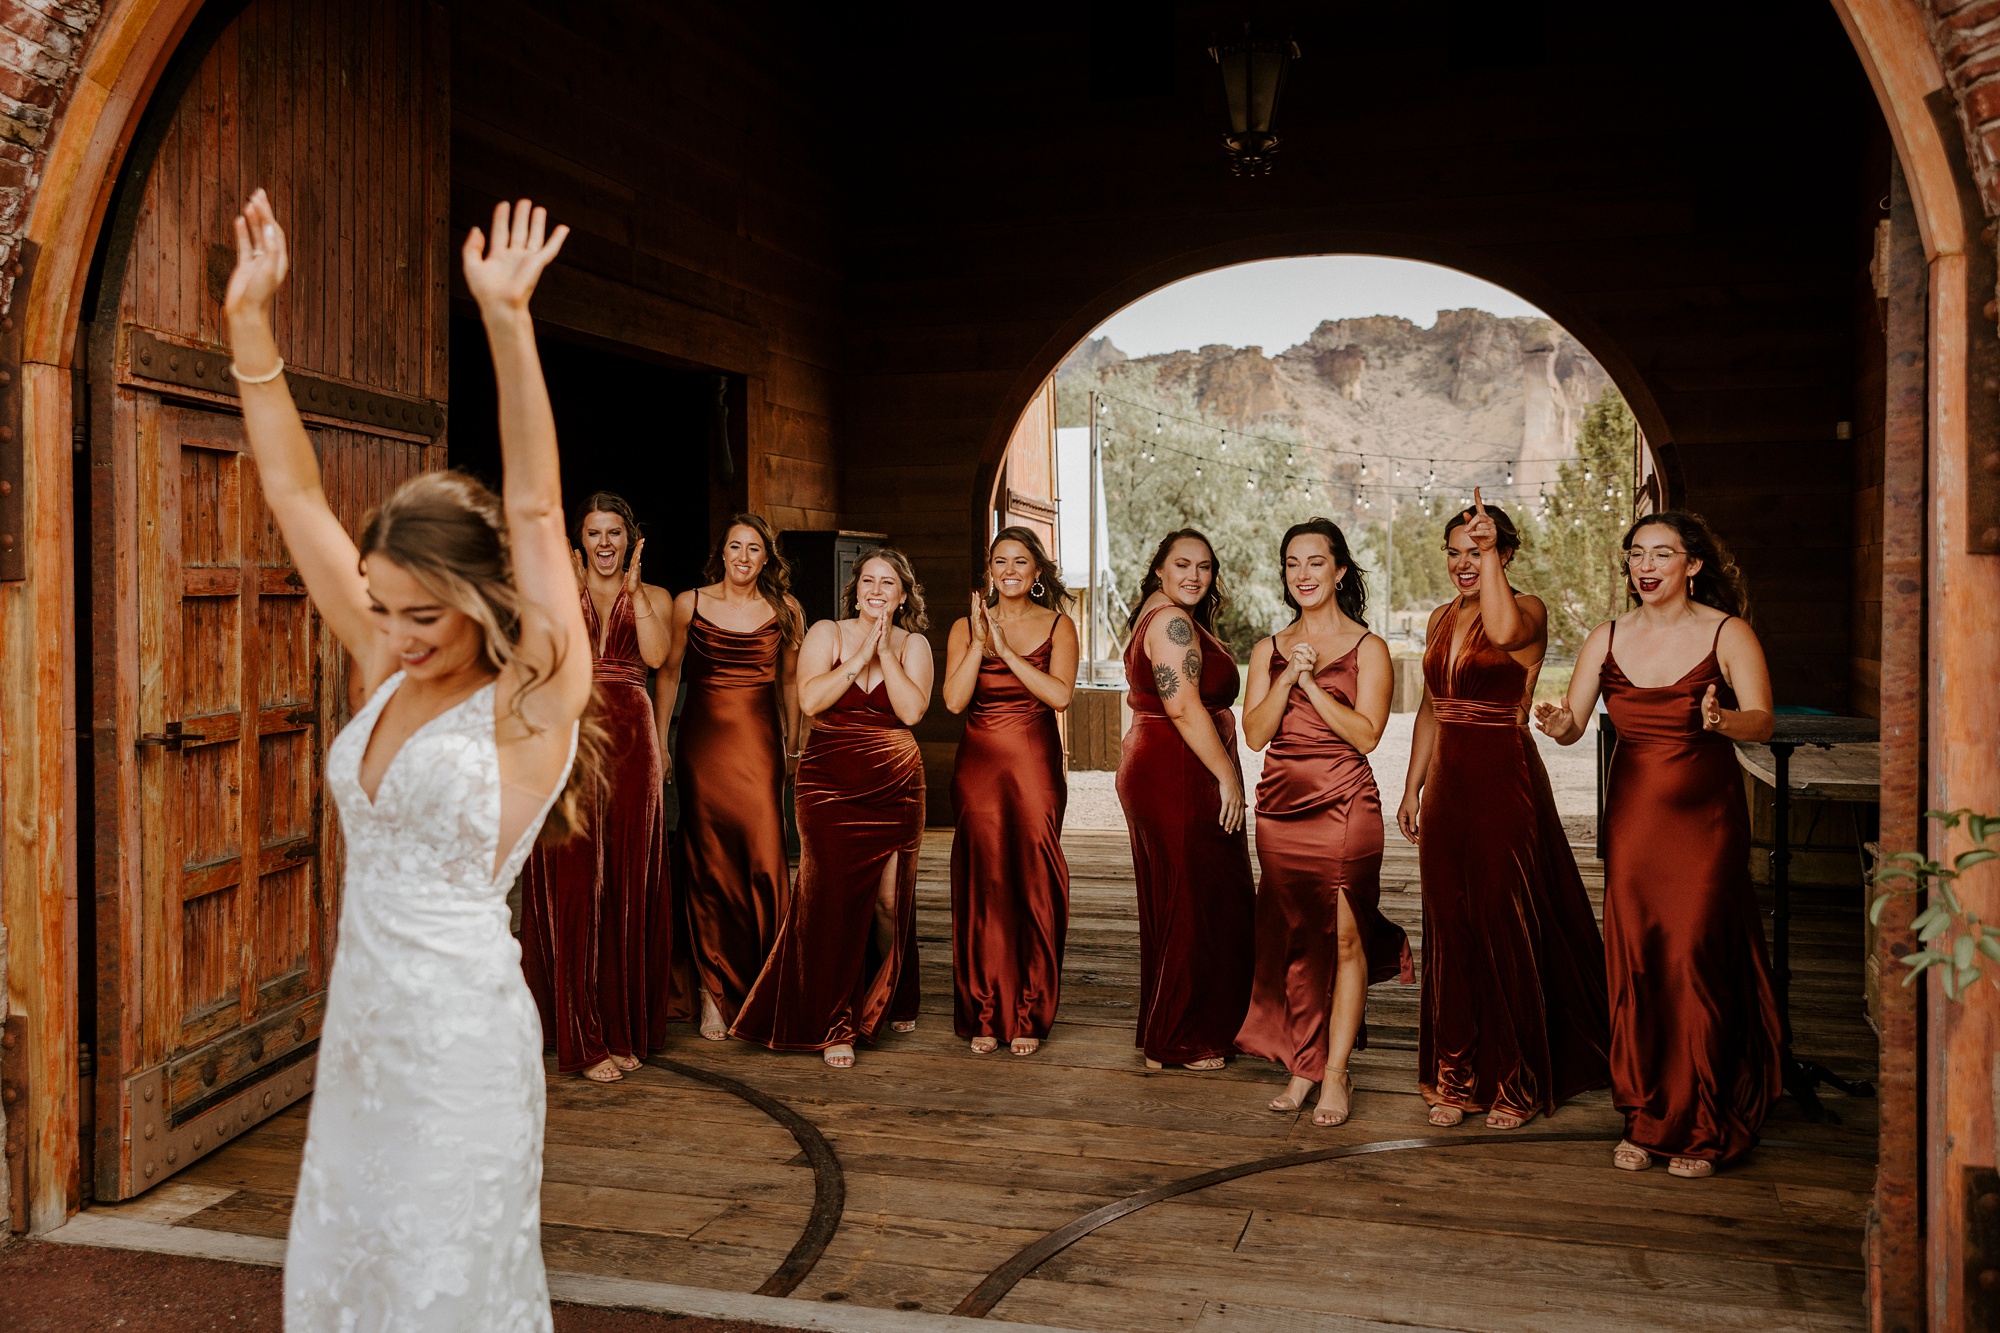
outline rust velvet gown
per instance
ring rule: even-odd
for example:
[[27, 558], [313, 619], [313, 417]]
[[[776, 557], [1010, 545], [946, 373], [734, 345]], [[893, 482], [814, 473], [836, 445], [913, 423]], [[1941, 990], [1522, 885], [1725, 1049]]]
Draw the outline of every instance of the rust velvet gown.
[[1460, 603], [1454, 600], [1430, 640], [1422, 663], [1438, 728], [1420, 809], [1419, 854], [1424, 913], [1419, 1080], [1426, 1101], [1472, 1111], [1494, 1109], [1527, 1118], [1608, 1081], [1606, 997], [1602, 942], [1532, 736], [1523, 722], [1529, 670], [1487, 639], [1480, 620], [1470, 625], [1456, 665], [1449, 660]]
[[[1136, 1042], [1148, 1059], [1164, 1064], [1185, 1064], [1232, 1054], [1248, 1006], [1255, 939], [1255, 893], [1245, 831], [1226, 834], [1218, 823], [1220, 795], [1216, 779], [1193, 753], [1163, 709], [1144, 644], [1148, 623], [1164, 606], [1146, 614], [1135, 627], [1124, 657], [1132, 722], [1125, 735], [1115, 782], [1132, 844], [1140, 934], [1140, 1002]], [[1225, 643], [1197, 625], [1202, 661], [1200, 695], [1233, 762], [1237, 731], [1231, 707], [1238, 693], [1240, 675]]]
[[1760, 911], [1749, 875], [1749, 825], [1739, 768], [1731, 741], [1701, 727], [1700, 702], [1712, 683], [1724, 707], [1736, 706], [1714, 651], [1673, 685], [1646, 689], [1632, 684], [1607, 650], [1600, 686], [1618, 738], [1607, 781], [1605, 938], [1611, 1003], [1611, 1072], [1614, 1102], [1625, 1117], [1629, 1142], [1662, 1154], [1725, 1162], [1751, 1149], [1771, 1103], [1781, 1092], [1781, 1038]]
[[[778, 1050], [814, 1051], [876, 1039], [884, 1022], [916, 1019], [919, 999], [913, 888], [925, 816], [926, 785], [919, 746], [890, 705], [885, 681], [866, 692], [854, 683], [834, 705], [815, 718], [796, 777], [795, 802], [803, 852], [798, 876], [772, 952], [731, 1027], [733, 1036]], [[896, 942], [888, 958], [879, 957], [873, 942], [875, 901], [885, 862], [898, 856]]]
[[[771, 950], [788, 897], [788, 869], [781, 809], [784, 763], [779, 680], [783, 635], [776, 619], [754, 631], [740, 632], [719, 628], [702, 616], [698, 603], [690, 621], [683, 673], [686, 689], [677, 734], [676, 778], [681, 803], [678, 881], [684, 906], [682, 940], [698, 982], [713, 998], [725, 1022], [732, 1022]], [[698, 997], [683, 1010], [700, 1011]]]
[[587, 589], [579, 591], [590, 640], [604, 646], [594, 663], [595, 709], [608, 738], [605, 782], [587, 832], [561, 846], [537, 845], [522, 874], [522, 934], [523, 970], [541, 1015], [545, 1038], [553, 1039], [561, 1071], [574, 1073], [614, 1055], [642, 1057], [664, 1044], [671, 977], [672, 903], [662, 785], [663, 771], [645, 665], [639, 653], [635, 615], [629, 595], [621, 589], [604, 630]]
[[[1055, 712], [1036, 698], [996, 654], [983, 659], [956, 761], [951, 789], [955, 826], [951, 865], [955, 1034], [962, 1038], [1047, 1037], [1055, 1015], [1068, 912], [1068, 871], [1060, 840], [1067, 794], [1061, 739]], [[1032, 667], [1047, 672], [1054, 651], [1052, 635], [1025, 658]]]
[[[1379, 900], [1384, 824], [1377, 785], [1366, 756], [1328, 727], [1304, 692], [1293, 689], [1266, 753], [1256, 801], [1256, 853], [1262, 876], [1256, 900], [1256, 961], [1248, 1015], [1235, 1044], [1244, 1053], [1282, 1062], [1293, 1076], [1319, 1082], [1324, 1076], [1328, 1050], [1327, 1027], [1337, 966], [1338, 900], [1344, 895], [1355, 919], [1367, 961], [1367, 982], [1416, 980], [1406, 932], [1380, 915]], [[1351, 708], [1358, 684], [1359, 641], [1351, 651], [1315, 673], [1320, 688]], [[1274, 644], [1269, 673], [1275, 681], [1287, 665]], [[1364, 1025], [1355, 1048], [1367, 1046]]]

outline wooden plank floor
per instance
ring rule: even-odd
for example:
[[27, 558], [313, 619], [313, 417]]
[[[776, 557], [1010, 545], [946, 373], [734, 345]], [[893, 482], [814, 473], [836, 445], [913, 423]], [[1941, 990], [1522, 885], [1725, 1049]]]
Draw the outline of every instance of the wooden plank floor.
[[[1845, 1125], [1811, 1126], [1784, 1100], [1751, 1162], [1703, 1183], [1613, 1171], [1607, 1159], [1619, 1125], [1605, 1093], [1590, 1094], [1533, 1129], [1604, 1134], [1605, 1142], [1518, 1144], [1468, 1121], [1472, 1146], [1356, 1157], [1254, 1175], [1148, 1207], [1088, 1236], [1016, 1285], [991, 1317], [1087, 1329], [1364, 1333], [1371, 1330], [1827, 1330], [1864, 1328], [1861, 1238], [1873, 1168], [1874, 1102], [1829, 1096]], [[1223, 1166], [1316, 1148], [1433, 1135], [1414, 1089], [1415, 989], [1381, 985], [1371, 993], [1371, 1050], [1357, 1057], [1355, 1118], [1333, 1131], [1261, 1107], [1284, 1080], [1278, 1067], [1244, 1059], [1218, 1074], [1147, 1073], [1132, 1045], [1137, 931], [1124, 835], [1082, 832], [1065, 839], [1073, 871], [1073, 910], [1060, 1025], [1038, 1057], [972, 1056], [950, 1031], [946, 832], [927, 837], [919, 880], [925, 1009], [920, 1031], [863, 1051], [853, 1071], [677, 1031], [667, 1054], [744, 1081], [790, 1105], [829, 1137], [846, 1174], [847, 1210], [829, 1249], [794, 1297], [948, 1312], [991, 1270], [1048, 1232], [1109, 1201]], [[796, 1242], [813, 1200], [813, 1175], [790, 1134], [741, 1099], [651, 1067], [610, 1088], [551, 1078], [544, 1197], [545, 1249], [552, 1268], [743, 1291], [756, 1288]], [[284, 1234], [307, 1110], [299, 1105], [126, 1207], [189, 1226], [262, 1235]], [[1873, 1077], [1874, 1043], [1861, 1014], [1858, 908], [1803, 892], [1795, 927], [1795, 1008], [1800, 1048], [1845, 1073]], [[1420, 945], [1415, 853], [1392, 834], [1383, 905]], [[1586, 880], [1599, 898], [1601, 869], [1587, 862]]]

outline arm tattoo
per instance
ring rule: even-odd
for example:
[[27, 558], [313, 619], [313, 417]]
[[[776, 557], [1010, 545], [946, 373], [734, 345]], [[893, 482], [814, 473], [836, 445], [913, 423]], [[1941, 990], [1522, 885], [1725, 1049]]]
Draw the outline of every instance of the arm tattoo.
[[1185, 615], [1176, 615], [1166, 622], [1165, 631], [1169, 640], [1176, 644], [1185, 645], [1193, 643], [1194, 635], [1192, 624]]
[[1182, 670], [1191, 682], [1200, 682], [1202, 674], [1203, 658], [1199, 648], [1190, 648], [1185, 657], [1182, 664]]
[[1162, 699], [1170, 699], [1177, 693], [1179, 686], [1179, 675], [1169, 667], [1157, 665], [1154, 668], [1154, 678], [1157, 690]]

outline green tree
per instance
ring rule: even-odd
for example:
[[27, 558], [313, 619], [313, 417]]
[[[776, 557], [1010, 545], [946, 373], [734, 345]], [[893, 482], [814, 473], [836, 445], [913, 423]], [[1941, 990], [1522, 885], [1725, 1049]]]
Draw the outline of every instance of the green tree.
[[1578, 434], [1575, 460], [1564, 463], [1544, 502], [1514, 514], [1522, 529], [1523, 547], [1510, 578], [1516, 588], [1542, 597], [1549, 612], [1549, 652], [1552, 657], [1573, 658], [1592, 628], [1622, 611], [1626, 604], [1626, 583], [1619, 542], [1632, 516], [1631, 473], [1636, 426], [1627, 404], [1615, 388], [1607, 387], [1586, 413]]

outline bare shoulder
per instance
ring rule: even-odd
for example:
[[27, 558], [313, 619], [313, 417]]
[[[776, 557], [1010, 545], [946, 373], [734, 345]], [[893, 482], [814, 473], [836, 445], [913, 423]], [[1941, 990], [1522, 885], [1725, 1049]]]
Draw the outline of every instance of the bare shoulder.
[[1248, 663], [1253, 669], [1253, 679], [1257, 669], [1268, 669], [1268, 664], [1277, 648], [1275, 636], [1265, 636], [1255, 642]]
[[1066, 613], [1058, 612], [1051, 634], [1060, 640], [1065, 637], [1072, 642], [1078, 638], [1078, 631], [1075, 623], [1071, 616]]
[[1358, 658], [1361, 663], [1385, 665], [1391, 661], [1390, 650], [1385, 640], [1379, 635], [1371, 631], [1364, 634], [1358, 645]]
[[1449, 610], [1455, 605], [1455, 601], [1441, 604], [1433, 609], [1429, 616], [1428, 629], [1433, 632]]
[[955, 645], [969, 642], [970, 637], [969, 617], [959, 617], [952, 623], [948, 636], [948, 643]]
[[1514, 596], [1517, 606], [1525, 613], [1542, 618], [1546, 618], [1546, 606], [1542, 599], [1536, 595], [1514, 590]]
[[1741, 616], [1731, 615], [1722, 623], [1718, 638], [1718, 646], [1725, 651], [1756, 651], [1761, 653], [1761, 641], [1747, 620]]
[[786, 606], [803, 620], [804, 616], [804, 609], [793, 594], [787, 593], [783, 596]]

